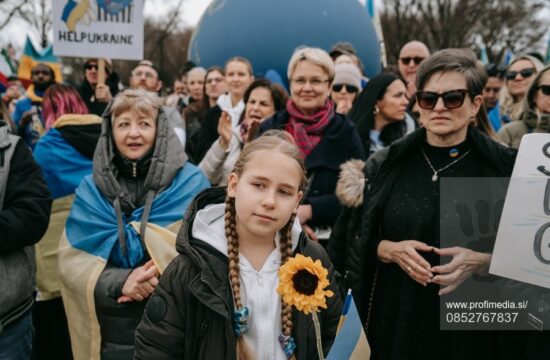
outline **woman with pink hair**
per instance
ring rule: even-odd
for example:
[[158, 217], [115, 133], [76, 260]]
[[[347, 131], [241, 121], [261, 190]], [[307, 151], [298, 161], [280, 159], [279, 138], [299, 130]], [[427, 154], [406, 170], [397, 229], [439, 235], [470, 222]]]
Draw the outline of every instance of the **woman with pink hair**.
[[46, 129], [49, 130], [57, 119], [66, 114], [89, 114], [87, 106], [77, 91], [73, 88], [67, 85], [61, 84], [56, 84], [49, 87], [46, 91], [43, 98], [43, 117], [45, 121]]
[[74, 197], [75, 190], [85, 176], [92, 173], [92, 159], [101, 130], [101, 118], [88, 112], [86, 105], [76, 90], [68, 85], [56, 84], [49, 87], [43, 97], [43, 117], [47, 131], [37, 142], [34, 152], [35, 159], [41, 167], [53, 201], [48, 230], [35, 248], [37, 269], [36, 276], [37, 292], [35, 305], [33, 311], [33, 322], [35, 333], [33, 352], [39, 358], [71, 359], [71, 347], [66, 318], [57, 277], [59, 243]]

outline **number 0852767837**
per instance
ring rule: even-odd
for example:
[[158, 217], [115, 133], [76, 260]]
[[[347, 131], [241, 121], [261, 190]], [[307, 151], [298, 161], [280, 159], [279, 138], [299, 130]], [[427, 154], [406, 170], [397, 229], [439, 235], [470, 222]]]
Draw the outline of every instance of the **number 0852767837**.
[[446, 319], [445, 319], [447, 323], [490, 323], [515, 323], [519, 312], [450, 312], [446, 314]]

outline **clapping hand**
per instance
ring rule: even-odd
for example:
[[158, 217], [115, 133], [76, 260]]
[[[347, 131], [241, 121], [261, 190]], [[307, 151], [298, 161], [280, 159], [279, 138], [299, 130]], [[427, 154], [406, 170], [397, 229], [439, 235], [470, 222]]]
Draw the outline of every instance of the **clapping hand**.
[[221, 147], [225, 150], [227, 150], [232, 136], [232, 121], [230, 116], [227, 112], [223, 111], [219, 119], [217, 130], [219, 135], [219, 143]]
[[258, 120], [251, 120], [249, 122], [243, 137], [243, 142], [246, 143], [251, 141], [255, 139], [257, 133], [260, 127], [260, 121]]

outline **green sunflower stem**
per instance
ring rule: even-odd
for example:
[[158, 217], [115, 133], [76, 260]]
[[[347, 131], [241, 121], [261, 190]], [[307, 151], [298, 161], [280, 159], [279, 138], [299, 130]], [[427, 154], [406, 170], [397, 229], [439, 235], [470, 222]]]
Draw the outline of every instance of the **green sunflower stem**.
[[312, 313], [312, 318], [313, 320], [316, 337], [316, 342], [319, 358], [321, 360], [325, 360], [322, 347], [321, 334], [320, 324], [317, 313], [318, 312], [314, 311]]

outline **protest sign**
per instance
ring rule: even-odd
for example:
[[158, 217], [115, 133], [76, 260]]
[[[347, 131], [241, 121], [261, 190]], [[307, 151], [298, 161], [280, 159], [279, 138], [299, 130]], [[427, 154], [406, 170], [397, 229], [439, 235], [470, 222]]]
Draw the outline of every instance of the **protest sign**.
[[59, 56], [88, 57], [130, 60], [141, 60], [143, 56], [143, 0], [55, 0], [53, 6], [54, 53]]
[[490, 273], [550, 289], [550, 134], [528, 134], [523, 137], [508, 190], [492, 257]]

